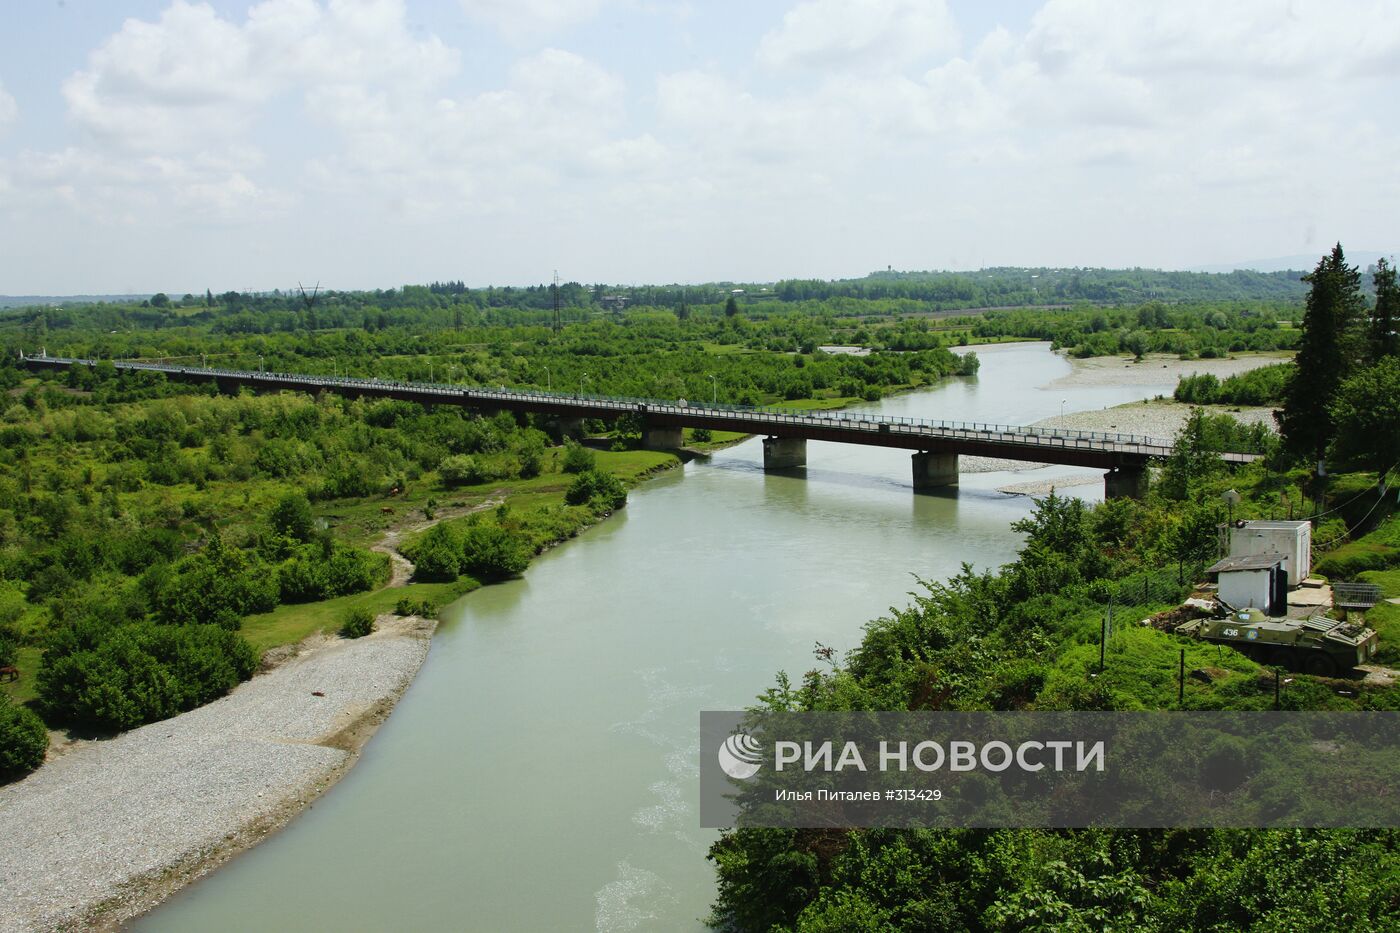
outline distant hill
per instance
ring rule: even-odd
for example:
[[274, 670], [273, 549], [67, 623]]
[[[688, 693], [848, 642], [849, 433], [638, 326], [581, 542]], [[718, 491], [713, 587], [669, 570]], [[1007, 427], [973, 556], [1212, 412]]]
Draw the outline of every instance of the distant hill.
[[152, 293], [145, 294], [44, 296], [35, 295], [21, 296], [0, 295], [0, 309], [30, 306], [62, 306], [66, 304], [91, 304], [100, 302], [119, 303], [138, 302], [150, 298]]
[[[1321, 257], [1322, 252], [1311, 254], [1301, 254], [1289, 256], [1250, 260], [1229, 264], [1202, 266], [1193, 271], [1208, 273], [1226, 273], [1241, 270], [1263, 272], [1296, 271], [1305, 271], [1313, 269]], [[1380, 258], [1384, 257], [1393, 262], [1398, 251], [1383, 252], [1359, 250], [1346, 250], [1348, 264], [1359, 266], [1363, 272]]]

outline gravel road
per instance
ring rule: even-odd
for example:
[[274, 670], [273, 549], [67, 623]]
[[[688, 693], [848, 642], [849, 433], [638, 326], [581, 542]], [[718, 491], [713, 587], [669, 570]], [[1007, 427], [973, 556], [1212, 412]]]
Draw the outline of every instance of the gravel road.
[[0, 932], [106, 927], [140, 913], [286, 822], [345, 772], [426, 659], [434, 622], [385, 616], [375, 634], [356, 640], [326, 639], [205, 707], [104, 740], [81, 743], [23, 780], [0, 790]]

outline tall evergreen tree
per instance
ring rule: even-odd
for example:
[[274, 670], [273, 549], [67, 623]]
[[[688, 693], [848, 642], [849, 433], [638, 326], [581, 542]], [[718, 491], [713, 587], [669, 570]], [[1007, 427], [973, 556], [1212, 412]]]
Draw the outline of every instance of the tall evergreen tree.
[[1361, 360], [1364, 353], [1362, 323], [1365, 311], [1358, 268], [1347, 264], [1339, 242], [1304, 279], [1310, 285], [1293, 374], [1286, 389], [1283, 409], [1278, 418], [1285, 447], [1297, 455], [1315, 460], [1321, 473], [1325, 468], [1325, 454], [1336, 431], [1330, 409], [1341, 383]]
[[1377, 263], [1373, 278], [1376, 294], [1376, 302], [1371, 321], [1370, 334], [1370, 357], [1372, 362], [1378, 362], [1385, 357], [1400, 354], [1400, 335], [1396, 332], [1400, 324], [1400, 289], [1397, 285], [1397, 270], [1382, 257]]

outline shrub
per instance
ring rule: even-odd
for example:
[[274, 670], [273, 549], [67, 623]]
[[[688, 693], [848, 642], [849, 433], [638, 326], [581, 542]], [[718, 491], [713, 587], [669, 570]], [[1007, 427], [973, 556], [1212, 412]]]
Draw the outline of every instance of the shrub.
[[314, 533], [314, 524], [310, 503], [305, 493], [298, 490], [285, 493], [273, 507], [268, 516], [269, 523], [274, 533], [302, 542], [310, 541]]
[[704, 428], [697, 428], [692, 431], [691, 437], [693, 441], [697, 443], [709, 443], [712, 439], [712, 433], [710, 429]]
[[372, 631], [375, 618], [370, 611], [362, 607], [358, 607], [350, 610], [345, 616], [339, 631], [342, 636], [348, 638], [359, 638], [367, 635]]
[[461, 571], [461, 543], [455, 532], [445, 524], [438, 524], [429, 529], [411, 550], [410, 557], [415, 563], [415, 579], [431, 581], [453, 581]]
[[445, 458], [439, 465], [438, 470], [444, 483], [452, 487], [477, 484], [488, 481], [490, 477], [477, 459], [469, 455], [461, 454]]
[[204, 551], [181, 559], [155, 581], [154, 607], [157, 621], [171, 625], [217, 624], [230, 629], [238, 628], [244, 615], [271, 610], [277, 605], [279, 594], [278, 574], [270, 573], [262, 562], [232, 547], [225, 546], [216, 533]]
[[324, 553], [324, 549], [314, 545], [303, 548], [282, 566], [278, 573], [281, 601], [290, 603], [320, 600], [366, 591], [374, 588], [388, 578], [388, 555], [336, 543], [332, 545], [329, 556]]
[[580, 505], [587, 504], [602, 510], [614, 510], [624, 506], [627, 498], [626, 489], [618, 479], [610, 474], [595, 470], [579, 473], [566, 492], [565, 501], [571, 505]]
[[532, 549], [528, 541], [520, 534], [498, 526], [481, 524], [468, 527], [462, 545], [462, 568], [475, 576], [488, 578], [510, 576], [523, 572], [531, 561]]
[[590, 449], [571, 440], [565, 443], [565, 453], [561, 469], [565, 472], [578, 474], [593, 470], [596, 466], [596, 454]]
[[399, 616], [418, 616], [424, 618], [436, 618], [437, 610], [436, 604], [429, 600], [420, 598], [416, 599], [408, 596], [402, 596], [395, 605], [394, 613]]
[[75, 724], [104, 729], [128, 729], [191, 709], [221, 696], [252, 673], [258, 660], [255, 650], [237, 634], [215, 625], [171, 626], [140, 622], [115, 626], [87, 623], [62, 631], [46, 651], [37, 679], [40, 698], [50, 712]]
[[30, 709], [14, 704], [6, 694], [0, 693], [0, 781], [8, 781], [19, 777], [38, 767], [44, 760], [48, 743], [48, 732], [40, 718]]

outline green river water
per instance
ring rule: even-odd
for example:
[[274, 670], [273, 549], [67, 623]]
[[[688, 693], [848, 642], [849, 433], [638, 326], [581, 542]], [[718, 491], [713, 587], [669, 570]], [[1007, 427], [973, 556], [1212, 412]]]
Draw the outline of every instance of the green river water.
[[[622, 513], [535, 561], [523, 579], [484, 588], [447, 608], [424, 668], [350, 774], [286, 829], [133, 924], [142, 931], [187, 930], [700, 930], [714, 893], [713, 870], [703, 856], [716, 834], [697, 828], [698, 711], [743, 708], [785, 668], [795, 679], [812, 666], [815, 641], [844, 650], [859, 641], [862, 623], [906, 602], [915, 577], [944, 578], [966, 561], [983, 568], [1010, 559], [1018, 542], [1008, 524], [1027, 513], [1031, 500], [995, 492], [1001, 484], [1092, 472], [1063, 466], [1018, 473], [964, 474], [957, 490], [924, 496], [911, 492], [908, 452], [811, 442], [805, 475], [765, 475], [760, 442], [754, 439], [644, 483]], [[983, 348], [981, 374], [867, 406], [889, 415], [1016, 423], [1138, 399], [1170, 391], [1171, 386], [1052, 387], [1071, 368], [1043, 343]], [[1102, 497], [1100, 483], [1071, 487], [1087, 499]]]

